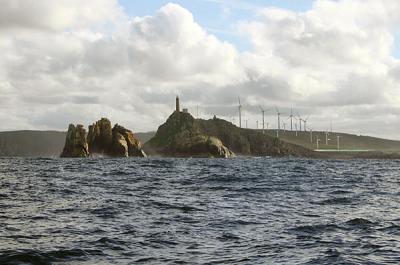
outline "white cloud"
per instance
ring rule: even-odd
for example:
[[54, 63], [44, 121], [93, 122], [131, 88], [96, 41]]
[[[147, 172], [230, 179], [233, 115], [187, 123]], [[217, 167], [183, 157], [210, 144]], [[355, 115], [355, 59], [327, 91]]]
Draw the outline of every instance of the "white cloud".
[[[238, 23], [242, 37], [249, 39], [254, 46], [251, 50], [240, 53], [233, 44], [221, 40], [209, 33], [195, 21], [191, 12], [177, 4], [166, 4], [152, 16], [129, 18], [115, 0], [85, 1], [72, 0], [58, 1], [8, 0], [2, 2], [0, 13], [0, 46], [3, 55], [0, 59], [0, 125], [0, 129], [65, 129], [69, 122], [90, 123], [104, 115], [136, 131], [155, 129], [172, 111], [176, 92], [182, 95], [184, 105], [193, 107], [199, 104], [201, 113], [235, 115], [236, 96], [240, 95], [245, 106], [245, 115], [254, 122], [259, 116], [257, 105], [278, 106], [287, 114], [292, 104], [305, 115], [311, 115], [310, 123], [325, 129], [327, 117], [340, 117], [339, 129], [348, 130], [350, 125], [378, 135], [377, 126], [368, 127], [365, 121], [376, 111], [377, 121], [381, 120], [384, 109], [391, 113], [390, 122], [399, 113], [400, 95], [400, 62], [392, 56], [394, 45], [393, 31], [399, 22], [400, 4], [394, 0], [375, 1], [347, 0], [334, 1], [320, 0], [315, 2], [312, 9], [306, 12], [297, 12], [269, 7], [259, 11], [257, 20]], [[269, 122], [275, 125], [275, 118], [270, 111]]]

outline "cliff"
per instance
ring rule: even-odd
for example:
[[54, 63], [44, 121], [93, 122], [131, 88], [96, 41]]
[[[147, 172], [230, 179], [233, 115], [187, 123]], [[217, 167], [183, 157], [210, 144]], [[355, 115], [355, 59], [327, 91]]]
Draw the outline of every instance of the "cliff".
[[140, 142], [131, 131], [117, 124], [112, 128], [111, 122], [104, 117], [89, 127], [89, 132], [86, 137], [86, 131], [84, 130], [82, 125], [75, 126], [70, 124], [66, 138], [64, 150], [61, 157], [82, 157], [93, 156], [98, 154], [103, 156], [114, 157], [145, 157], [146, 155], [143, 150]]

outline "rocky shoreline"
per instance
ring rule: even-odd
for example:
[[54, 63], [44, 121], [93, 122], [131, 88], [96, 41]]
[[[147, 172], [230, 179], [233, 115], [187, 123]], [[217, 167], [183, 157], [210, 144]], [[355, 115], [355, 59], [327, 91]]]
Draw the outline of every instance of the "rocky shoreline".
[[186, 112], [174, 111], [166, 121], [158, 129], [155, 135], [143, 145], [131, 131], [117, 124], [112, 127], [110, 120], [103, 118], [88, 127], [88, 134], [83, 125], [76, 125], [70, 124], [66, 138], [65, 145], [61, 157], [80, 158], [97, 156], [114, 157], [147, 157], [145, 156], [177, 157], [220, 158], [232, 158], [238, 156], [246, 156], [299, 157], [321, 159], [400, 159], [400, 154], [379, 152], [347, 153], [334, 152], [330, 153], [319, 152], [266, 135], [259, 131], [240, 128], [227, 121], [215, 117], [209, 120], [196, 119], [190, 114]]

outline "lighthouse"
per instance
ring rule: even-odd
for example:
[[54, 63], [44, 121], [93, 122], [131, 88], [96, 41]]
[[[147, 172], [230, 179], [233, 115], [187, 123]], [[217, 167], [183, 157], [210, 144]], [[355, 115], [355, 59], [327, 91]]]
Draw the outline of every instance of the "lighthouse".
[[176, 112], [180, 112], [180, 109], [179, 96], [176, 96]]

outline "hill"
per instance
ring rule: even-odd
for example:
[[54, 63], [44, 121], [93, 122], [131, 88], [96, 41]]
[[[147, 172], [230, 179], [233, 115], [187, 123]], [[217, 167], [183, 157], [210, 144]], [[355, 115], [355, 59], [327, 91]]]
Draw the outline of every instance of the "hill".
[[36, 156], [51, 157], [59, 156], [60, 155], [64, 145], [66, 134], [65, 132], [53, 131], [10, 131], [8, 132], [0, 132], [0, 156], [11, 156], [32, 157]]
[[167, 120], [164, 124], [160, 126], [155, 136], [144, 145], [145, 151], [150, 154], [156, 154], [166, 156], [196, 156], [199, 154], [193, 151], [191, 139], [195, 139], [211, 137], [222, 142], [223, 146], [238, 155], [249, 156], [286, 156], [290, 155], [294, 156], [315, 157], [319, 157], [319, 154], [301, 146], [281, 141], [275, 137], [263, 134], [256, 130], [239, 128], [231, 123], [215, 117], [209, 120], [195, 119], [188, 113], [180, 112], [175, 111]]
[[[355, 152], [360, 151], [365, 151], [378, 152], [391, 153], [400, 152], [400, 141], [390, 140], [367, 136], [361, 136], [352, 134], [333, 132], [328, 134], [328, 146], [326, 143], [326, 136], [325, 132], [318, 131], [316, 132], [298, 132], [296, 137], [296, 132], [286, 131], [280, 131], [280, 138], [281, 140], [315, 150], [317, 149], [316, 141], [320, 138], [319, 148], [321, 151], [328, 150], [337, 150], [337, 141], [339, 136], [340, 151], [351, 151]], [[265, 130], [267, 135], [276, 137], [277, 133], [277, 130]], [[311, 135], [312, 137], [312, 143], [311, 140]]]
[[[65, 142], [66, 136], [66, 132], [54, 131], [46, 131], [24, 130], [22, 131], [14, 131], [0, 132], [0, 157], [59, 157], [62, 152]], [[155, 132], [148, 132], [146, 133], [135, 133], [136, 137], [143, 143], [144, 143], [154, 136]]]

